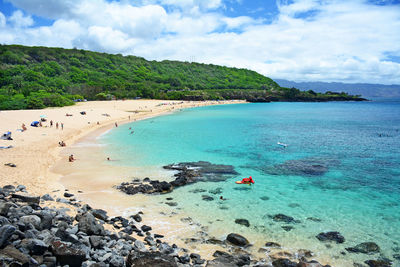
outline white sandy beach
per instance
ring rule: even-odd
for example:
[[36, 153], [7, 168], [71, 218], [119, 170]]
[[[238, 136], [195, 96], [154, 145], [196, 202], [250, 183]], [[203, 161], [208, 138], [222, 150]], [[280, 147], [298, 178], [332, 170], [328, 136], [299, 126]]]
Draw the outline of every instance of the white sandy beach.
[[[105, 131], [110, 127], [115, 127], [115, 123], [122, 123], [159, 115], [182, 108], [216, 104], [237, 103], [236, 101], [218, 102], [194, 102], [151, 100], [129, 100], [125, 101], [100, 101], [80, 102], [73, 106], [58, 108], [49, 108], [41, 110], [30, 110], [0, 111], [0, 134], [11, 130], [13, 140], [0, 140], [0, 147], [14, 146], [9, 149], [0, 149], [0, 187], [9, 184], [15, 185], [24, 184], [30, 193], [37, 194], [43, 194], [63, 188], [59, 180], [59, 175], [50, 172], [50, 167], [61, 157], [61, 153], [64, 148], [59, 146], [58, 142], [62, 140], [67, 144], [67, 148], [77, 140], [95, 130]], [[31, 122], [40, 120], [41, 115], [46, 116], [47, 121], [42, 123], [43, 127], [30, 127]], [[28, 130], [23, 132], [19, 130], [24, 122]], [[8, 163], [15, 163], [16, 167], [4, 166]], [[81, 115], [80, 111], [85, 111], [87, 115]], [[50, 120], [53, 120], [53, 127], [50, 127]], [[69, 164], [67, 157], [64, 164]], [[58, 121], [59, 128], [54, 127]], [[61, 130], [61, 122], [65, 127]], [[67, 112], [73, 116], [66, 116]]]

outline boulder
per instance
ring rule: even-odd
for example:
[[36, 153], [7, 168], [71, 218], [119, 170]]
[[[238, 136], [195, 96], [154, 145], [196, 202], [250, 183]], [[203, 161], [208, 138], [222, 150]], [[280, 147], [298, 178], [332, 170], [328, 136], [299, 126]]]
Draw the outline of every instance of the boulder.
[[47, 246], [42, 240], [36, 239], [25, 239], [21, 241], [21, 246], [27, 248], [30, 252], [31, 255], [43, 255], [48, 248], [48, 244]]
[[346, 248], [347, 251], [354, 253], [358, 253], [371, 254], [378, 253], [380, 252], [380, 248], [376, 243], [372, 242], [363, 242], [365, 243], [361, 243], [353, 247]]
[[376, 260], [368, 260], [364, 262], [370, 267], [391, 267], [392, 265], [390, 261], [388, 260], [383, 260], [380, 259]]
[[141, 228], [142, 231], [145, 232], [151, 231], [153, 229], [151, 227], [146, 225], [142, 225]]
[[45, 201], [54, 201], [54, 199], [48, 194], [46, 194], [42, 196], [41, 199]]
[[323, 241], [333, 241], [337, 243], [343, 243], [345, 242], [345, 238], [338, 232], [336, 231], [332, 231], [330, 232], [325, 232], [319, 233], [316, 237], [318, 240]]
[[0, 215], [3, 216], [7, 216], [9, 209], [14, 206], [14, 207], [17, 206], [13, 203], [8, 202], [0, 201]]
[[26, 225], [30, 223], [31, 224], [38, 230], [41, 230], [41, 220], [39, 216], [35, 215], [24, 215], [26, 216], [22, 216], [19, 221], [24, 224]]
[[105, 221], [107, 221], [108, 218], [107, 213], [105, 210], [99, 209], [93, 209], [91, 212], [95, 218]]
[[25, 202], [31, 204], [39, 204], [40, 202], [40, 197], [38, 196], [33, 196], [26, 194], [20, 194], [14, 193], [13, 195], [12, 193], [12, 198], [15, 198], [23, 202]]
[[267, 247], [281, 248], [281, 245], [277, 243], [273, 242], [268, 242], [264, 245]]
[[290, 261], [289, 259], [281, 258], [282, 259], [277, 259], [272, 262], [273, 267], [297, 267], [297, 263]]
[[[9, 245], [3, 249], [0, 249], [0, 258], [10, 258], [14, 264], [10, 264], [10, 266], [31, 266], [30, 257], [27, 255], [21, 252], [13, 246]], [[8, 265], [3, 265], [6, 266]]]
[[178, 266], [173, 257], [163, 254], [159, 252], [147, 252], [131, 251], [126, 260], [126, 266], [129, 267], [146, 267], [150, 266], [165, 267], [176, 267]]
[[246, 219], [236, 219], [235, 222], [237, 224], [243, 225], [247, 227], [251, 226], [250, 225], [249, 221]]
[[56, 258], [57, 258], [57, 262], [62, 265], [77, 266], [81, 266], [81, 265], [86, 259], [86, 253], [83, 251], [77, 248], [72, 247], [69, 243], [64, 242], [60, 241], [54, 241], [51, 246], [51, 250]]
[[238, 246], [245, 246], [249, 244], [249, 241], [244, 237], [238, 234], [234, 233], [230, 233], [227, 237], [226, 240], [232, 244]]
[[103, 226], [97, 222], [94, 216], [89, 212], [87, 212], [79, 218], [79, 221], [78, 226], [79, 230], [89, 235], [104, 235], [105, 231]]
[[141, 214], [137, 214], [130, 216], [137, 222], [141, 222], [142, 220], [141, 216], [139, 215]]
[[4, 226], [0, 227], [0, 248], [4, 248], [7, 243], [9, 239], [14, 233], [16, 231], [16, 227], [15, 227], [12, 225], [6, 224], [8, 225], [2, 225]]

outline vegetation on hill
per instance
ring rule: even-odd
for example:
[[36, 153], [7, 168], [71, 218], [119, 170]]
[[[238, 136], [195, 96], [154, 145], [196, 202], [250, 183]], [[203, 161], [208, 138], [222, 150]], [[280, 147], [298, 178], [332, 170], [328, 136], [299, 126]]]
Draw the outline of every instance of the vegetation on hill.
[[0, 45], [0, 109], [31, 109], [58, 106], [72, 105], [78, 99], [98, 100], [130, 98], [178, 99], [187, 100], [234, 99], [244, 99], [255, 102], [276, 101], [319, 101], [342, 100], [359, 100], [360, 98], [341, 93], [328, 93], [322, 94], [311, 91], [303, 91], [293, 88], [285, 88], [281, 87], [271, 79], [253, 71], [207, 64], [172, 61], [148, 61], [139, 57], [107, 54], [75, 49], [70, 49], [39, 47], [29, 47], [17, 45]]

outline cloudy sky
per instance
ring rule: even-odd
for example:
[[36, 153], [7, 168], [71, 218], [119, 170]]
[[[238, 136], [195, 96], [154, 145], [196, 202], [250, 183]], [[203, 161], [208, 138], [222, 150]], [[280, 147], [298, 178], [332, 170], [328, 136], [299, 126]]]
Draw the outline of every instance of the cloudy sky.
[[252, 69], [272, 78], [280, 78], [297, 81], [325, 81], [400, 84], [400, 0], [137, 0], [0, 0], [0, 43], [85, 49], [96, 51], [140, 56], [150, 60], [162, 60], [167, 59], [208, 63]]

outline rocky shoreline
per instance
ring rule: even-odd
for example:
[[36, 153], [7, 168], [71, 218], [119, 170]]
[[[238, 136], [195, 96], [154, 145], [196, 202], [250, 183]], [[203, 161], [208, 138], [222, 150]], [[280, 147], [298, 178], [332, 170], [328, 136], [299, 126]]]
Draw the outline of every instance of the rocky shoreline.
[[[218, 165], [202, 161], [197, 162], [186, 162], [164, 166], [165, 169], [178, 171], [174, 174], [175, 180], [169, 182], [154, 180], [147, 178], [142, 180], [136, 179], [120, 184], [116, 188], [127, 194], [135, 194], [139, 193], [148, 194], [163, 194], [171, 192], [175, 188], [202, 181], [211, 181], [213, 182], [224, 181], [237, 173], [231, 165]], [[311, 266], [315, 267], [323, 265], [316, 262], [312, 262], [306, 261], [314, 256], [313, 252], [302, 249], [293, 254], [282, 250], [276, 253], [276, 251], [271, 252], [271, 248], [277, 249], [281, 248], [280, 244], [273, 242], [267, 242], [264, 247], [260, 248], [258, 252], [264, 252], [270, 260], [269, 262], [265, 259], [260, 259], [267, 265], [253, 265], [256, 266]], [[379, 246], [373, 242], [364, 242], [351, 247], [345, 247], [341, 254], [345, 255], [348, 253], [359, 253], [369, 255], [379, 255], [378, 259], [366, 260], [363, 264], [359, 263], [353, 263], [357, 267], [383, 267], [392, 266], [392, 261], [383, 255]], [[291, 161], [283, 165], [278, 167], [282, 169], [299, 172], [305, 172], [310, 175], [315, 176], [320, 175], [322, 168], [324, 172], [327, 166], [322, 166], [321, 162], [314, 159], [308, 159], [301, 161]], [[222, 245], [233, 244], [243, 249], [250, 245], [246, 238], [238, 235], [237, 240], [232, 241], [232, 237], [237, 234], [231, 234], [227, 236], [226, 240], [218, 240], [210, 236], [205, 232], [198, 238], [189, 238], [185, 243], [207, 243]], [[317, 234], [315, 238], [324, 243], [328, 248], [335, 244], [341, 244], [345, 242], [345, 238], [338, 231], [330, 231]], [[281, 226], [286, 231], [291, 231], [294, 227], [290, 224], [298, 224], [302, 222], [290, 216], [283, 214], [266, 215], [266, 217], [276, 222], [286, 224]], [[245, 219], [237, 218], [234, 223], [249, 227], [251, 223]], [[211, 201], [215, 198], [205, 195], [202, 196], [204, 201]], [[178, 206], [177, 202], [164, 202], [170, 206]], [[310, 217], [306, 219], [320, 222], [318, 218]], [[189, 218], [182, 218], [193, 224], [193, 219]], [[230, 249], [229, 252], [234, 254], [238, 251]], [[395, 254], [393, 257], [398, 260], [399, 255]], [[297, 263], [291, 262], [291, 260], [301, 260]], [[333, 161], [328, 164], [337, 164], [338, 163]], [[167, 200], [172, 200], [172, 198], [167, 198]], [[197, 192], [205, 192], [200, 190]]]
[[[295, 262], [284, 257], [264, 259], [258, 259], [246, 251], [247, 246], [251, 246], [246, 238], [238, 234], [232, 233], [227, 236], [225, 240], [214, 240], [231, 253], [218, 250], [213, 254], [214, 259], [207, 261], [197, 254], [162, 241], [164, 236], [152, 232], [152, 227], [143, 224], [140, 212], [127, 218], [119, 216], [110, 218], [104, 210], [91, 208], [88, 204], [80, 204], [68, 190], [63, 195], [69, 199], [59, 197], [56, 201], [48, 194], [41, 196], [30, 196], [23, 185], [17, 187], [7, 185], [0, 189], [0, 266], [109, 266], [113, 267], [132, 266], [158, 266], [162, 267], [177, 266], [185, 267], [194, 266], [220, 267], [231, 266], [268, 266], [281, 267], [285, 266], [308, 267], [323, 267], [318, 262], [305, 259], [311, 255], [306, 255]], [[51, 208], [46, 205], [60, 202], [65, 208]], [[267, 246], [279, 245], [270, 241]]]

